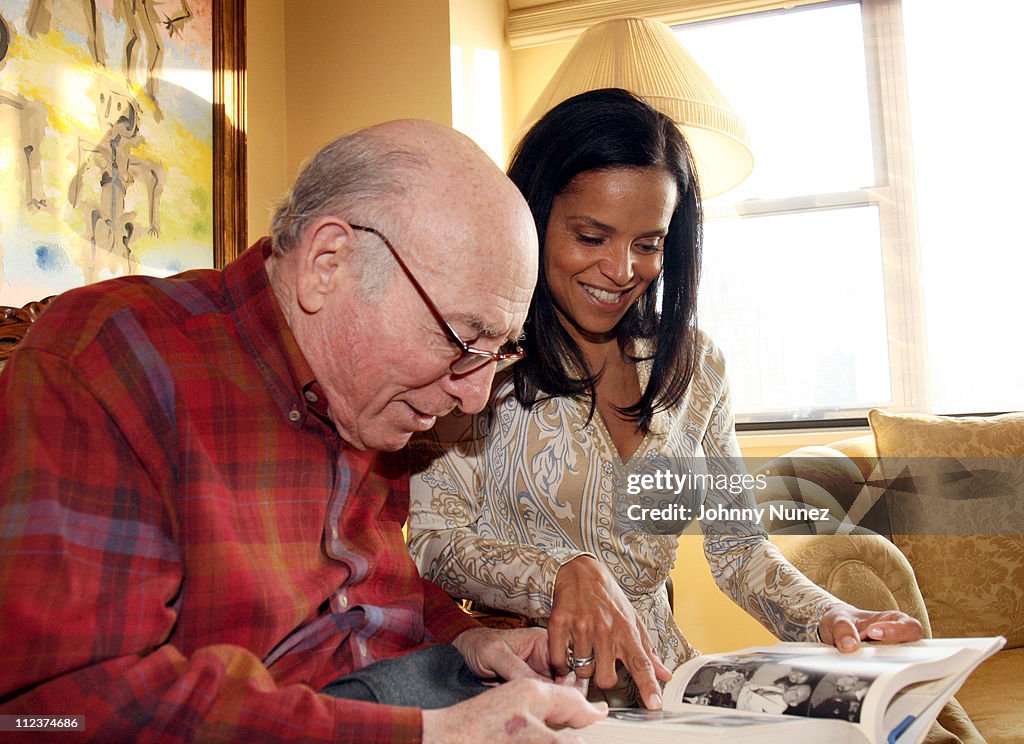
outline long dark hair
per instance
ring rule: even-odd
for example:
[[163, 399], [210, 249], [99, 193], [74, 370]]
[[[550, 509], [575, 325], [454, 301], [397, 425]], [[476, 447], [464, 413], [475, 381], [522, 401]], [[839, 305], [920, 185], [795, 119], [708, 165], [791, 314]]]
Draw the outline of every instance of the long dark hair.
[[[544, 270], [545, 235], [553, 201], [581, 172], [626, 167], [646, 167], [662, 169], [673, 177], [677, 186], [677, 202], [665, 241], [662, 274], [626, 313], [615, 330], [619, 347], [625, 355], [631, 338], [652, 338], [654, 346], [650, 377], [638, 402], [618, 410], [646, 433], [655, 412], [673, 407], [682, 398], [692, 378], [696, 355], [696, 301], [701, 262], [702, 216], [699, 188], [690, 150], [678, 127], [667, 117], [633, 94], [621, 89], [601, 89], [578, 94], [553, 108], [531, 128], [515, 149], [508, 173], [532, 209], [540, 243], [540, 273], [527, 318], [524, 361], [515, 366], [514, 383], [517, 400], [527, 408], [546, 398], [565, 395], [590, 397], [591, 417], [596, 407], [595, 386], [601, 372], [590, 370], [578, 345], [559, 321]], [[659, 284], [663, 287], [661, 312], [656, 307]]]

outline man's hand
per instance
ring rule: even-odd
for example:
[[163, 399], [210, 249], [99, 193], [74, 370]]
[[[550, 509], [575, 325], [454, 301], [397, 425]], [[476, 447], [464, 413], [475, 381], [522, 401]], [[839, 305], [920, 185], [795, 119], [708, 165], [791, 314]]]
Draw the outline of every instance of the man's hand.
[[[450, 744], [456, 742], [499, 744], [506, 742], [582, 742], [580, 738], [568, 731], [554, 732], [547, 725], [581, 727], [595, 722], [607, 715], [607, 706], [603, 703], [595, 705], [588, 703], [579, 692], [570, 686], [539, 682], [535, 680], [520, 679], [500, 686], [449, 708], [423, 711], [423, 744]], [[475, 631], [466, 631], [460, 638]]]
[[523, 678], [551, 682], [551, 666], [548, 655], [547, 632], [542, 628], [533, 627], [507, 630], [476, 628], [463, 632], [452, 641], [464, 658], [468, 667], [479, 677], [511, 680]]
[[920, 639], [923, 634], [922, 626], [917, 620], [900, 611], [871, 611], [861, 610], [847, 604], [839, 604], [829, 609], [822, 617], [819, 623], [818, 633], [822, 642], [833, 645], [842, 652], [847, 653], [855, 651], [860, 648], [862, 639], [893, 643], [912, 642]]
[[551, 663], [561, 674], [568, 673], [567, 650], [571, 645], [576, 659], [595, 655], [595, 663], [574, 670], [579, 679], [592, 678], [598, 687], [606, 689], [615, 685], [617, 679], [616, 660], [621, 660], [635, 681], [641, 697], [648, 708], [657, 709], [662, 705], [661, 690], [658, 680], [669, 681], [672, 672], [666, 668], [652, 647], [646, 629], [621, 589], [605, 566], [589, 556], [580, 556], [561, 566], [556, 576], [552, 611], [548, 626], [548, 646]]

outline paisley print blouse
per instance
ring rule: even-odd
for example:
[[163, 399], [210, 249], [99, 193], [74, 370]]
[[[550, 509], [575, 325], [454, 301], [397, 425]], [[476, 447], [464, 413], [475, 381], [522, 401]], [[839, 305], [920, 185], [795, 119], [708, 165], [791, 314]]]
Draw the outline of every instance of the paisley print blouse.
[[[672, 669], [696, 654], [674, 621], [664, 584], [675, 562], [679, 534], [689, 525], [685, 518], [669, 526], [636, 519], [641, 512], [630, 505], [690, 507], [692, 516], [700, 515], [700, 505], [741, 509], [753, 506], [753, 494], [747, 488], [714, 488], [714, 484], [736, 483], [744, 470], [733, 428], [724, 358], [707, 336], [700, 333], [696, 370], [686, 395], [674, 409], [655, 414], [649, 433], [630, 459], [623, 463], [598, 412], [588, 420], [588, 401], [555, 397], [526, 410], [515, 400], [511, 377], [496, 380], [490, 406], [478, 415], [451, 415], [411, 444], [415, 465], [410, 485], [409, 548], [422, 574], [456, 597], [472, 599], [491, 607], [542, 619], [550, 615], [556, 573], [562, 564], [584, 553], [595, 557], [607, 565], [642, 619], [664, 662]], [[817, 641], [817, 622], [836, 599], [809, 581], [781, 556], [755, 521], [700, 521], [706, 556], [718, 586], [752, 615], [783, 640]], [[709, 490], [680, 497], [671, 486], [662, 494], [636, 487], [642, 475], [667, 471], [680, 475], [699, 471], [714, 475]], [[646, 385], [651, 365], [639, 362], [640, 385]], [[684, 588], [676, 587], [675, 602], [686, 602]], [[647, 344], [637, 340], [638, 351], [650, 350]]]

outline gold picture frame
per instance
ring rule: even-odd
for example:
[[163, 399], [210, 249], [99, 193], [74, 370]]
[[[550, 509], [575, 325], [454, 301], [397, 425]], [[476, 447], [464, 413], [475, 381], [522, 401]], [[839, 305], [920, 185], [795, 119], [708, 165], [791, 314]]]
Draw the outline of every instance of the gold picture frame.
[[223, 267], [246, 246], [246, 117], [245, 0], [175, 0], [161, 3], [114, 0], [112, 5], [89, 0], [0, 0], [0, 161], [7, 176], [0, 185], [0, 305], [14, 307], [82, 285], [125, 274], [165, 276], [192, 268]]
[[214, 0], [214, 106], [213, 110], [214, 172], [214, 265], [221, 269], [244, 248], [247, 231], [246, 101], [245, 0]]

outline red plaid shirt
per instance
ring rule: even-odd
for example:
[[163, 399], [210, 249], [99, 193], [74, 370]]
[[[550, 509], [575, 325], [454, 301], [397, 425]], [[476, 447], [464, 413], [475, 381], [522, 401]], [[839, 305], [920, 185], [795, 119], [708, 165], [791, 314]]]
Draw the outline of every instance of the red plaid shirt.
[[446, 642], [474, 624], [436, 586], [420, 578], [405, 549], [402, 531], [408, 500], [404, 455], [362, 454], [346, 447], [326, 421], [326, 402], [280, 311], [263, 267], [268, 245], [263, 241], [222, 271], [194, 271], [167, 279], [128, 277], [67, 292], [47, 310], [0, 374], [0, 715], [85, 715], [85, 733], [94, 740], [341, 741], [419, 741], [421, 711], [331, 699], [313, 692], [337, 677], [434, 640]]

